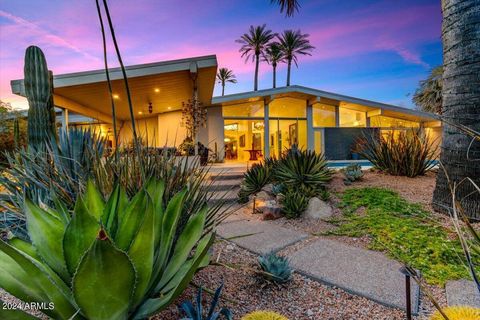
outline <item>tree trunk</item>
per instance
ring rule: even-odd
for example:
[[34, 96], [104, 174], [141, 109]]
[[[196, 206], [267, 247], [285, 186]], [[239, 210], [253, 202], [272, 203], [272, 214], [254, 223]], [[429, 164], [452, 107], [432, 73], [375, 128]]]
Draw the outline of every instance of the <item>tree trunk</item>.
[[225, 83], [222, 83], [222, 96], [224, 96], [224, 93]]
[[273, 88], [276, 88], [276, 66], [274, 63], [273, 68]]
[[254, 86], [254, 91], [257, 91], [258, 89], [258, 77], [259, 61], [259, 54], [256, 55], [255, 67], [255, 71]]
[[291, 66], [291, 59], [288, 60], [287, 71], [287, 81], [286, 85], [289, 86], [290, 86], [290, 82]]
[[[443, 89], [442, 93], [443, 103], [442, 109], [444, 118], [440, 159], [445, 171], [441, 167], [437, 175], [436, 186], [433, 197], [433, 207], [439, 211], [448, 212], [452, 207], [452, 197], [448, 181], [458, 184], [469, 176], [480, 187], [480, 141], [476, 141], [469, 147], [472, 137], [459, 130], [455, 125], [468, 127], [476, 131], [480, 131], [480, 6], [480, 2], [476, 0], [442, 0], [443, 21], [442, 28], [443, 50]], [[460, 202], [466, 214], [472, 219], [480, 220], [480, 195], [469, 182], [464, 181], [457, 190], [456, 197]]]

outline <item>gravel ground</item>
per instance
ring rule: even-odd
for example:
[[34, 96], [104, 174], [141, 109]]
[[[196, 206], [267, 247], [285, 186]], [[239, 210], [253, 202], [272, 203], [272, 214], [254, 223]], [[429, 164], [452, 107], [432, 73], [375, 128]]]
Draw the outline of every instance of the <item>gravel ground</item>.
[[[292, 320], [315, 319], [340, 319], [344, 320], [351, 319], [386, 319], [384, 320], [404, 319], [404, 313], [400, 310], [389, 308], [376, 303], [367, 299], [349, 294], [342, 290], [324, 285], [296, 273], [292, 281], [286, 285], [281, 287], [265, 282], [255, 274], [252, 269], [256, 268], [256, 259], [253, 254], [229, 242], [221, 242], [214, 245], [214, 257], [221, 251], [220, 262], [237, 265], [239, 267], [233, 270], [218, 266], [210, 266], [198, 273], [194, 279], [194, 283], [213, 290], [223, 282], [224, 288], [221, 302], [221, 306], [230, 308], [234, 315], [234, 319], [239, 319], [247, 313], [256, 310], [272, 310], [283, 314]], [[179, 320], [179, 311], [173, 304], [170, 308], [155, 316], [154, 319], [171, 320]], [[195, 288], [190, 288], [175, 302], [178, 304], [185, 300], [192, 300], [196, 292]], [[205, 294], [205, 298], [210, 301], [211, 297]]]

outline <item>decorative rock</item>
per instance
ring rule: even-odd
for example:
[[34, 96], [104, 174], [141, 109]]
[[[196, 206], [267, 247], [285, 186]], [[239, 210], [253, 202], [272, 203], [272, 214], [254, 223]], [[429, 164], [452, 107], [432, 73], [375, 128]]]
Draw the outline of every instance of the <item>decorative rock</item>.
[[269, 194], [273, 194], [273, 186], [272, 184], [269, 184], [265, 185], [262, 189], [262, 191], [264, 191], [268, 193]]
[[274, 220], [278, 219], [282, 217], [281, 210], [281, 208], [277, 206], [270, 206], [264, 208], [263, 213], [262, 220]]
[[462, 279], [463, 280], [449, 281], [447, 282], [445, 288], [446, 292], [447, 302], [449, 306], [458, 305], [466, 305], [474, 307], [480, 308], [480, 297], [473, 281]]
[[317, 219], [322, 219], [330, 217], [333, 213], [332, 207], [327, 203], [326, 202], [319, 199], [319, 198], [314, 197], [309, 200], [309, 202], [308, 206], [304, 214], [307, 217]]
[[265, 191], [261, 191], [257, 193], [256, 198], [258, 200], [269, 201], [267, 200], [272, 200], [276, 199], [272, 195]]

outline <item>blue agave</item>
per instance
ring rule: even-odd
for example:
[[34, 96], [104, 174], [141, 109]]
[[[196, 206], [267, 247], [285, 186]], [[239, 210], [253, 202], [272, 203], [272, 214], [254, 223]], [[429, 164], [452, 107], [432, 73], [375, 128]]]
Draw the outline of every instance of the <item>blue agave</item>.
[[268, 280], [277, 283], [284, 283], [288, 282], [291, 278], [293, 271], [287, 258], [276, 255], [273, 251], [258, 258], [258, 262], [260, 266], [263, 271], [262, 275]]
[[207, 315], [204, 319], [203, 313], [202, 302], [202, 287], [199, 288], [198, 293], [196, 299], [196, 307], [192, 302], [188, 301], [184, 301], [179, 307], [181, 312], [185, 313], [186, 317], [182, 318], [182, 320], [214, 320], [219, 319], [223, 315], [226, 320], [232, 320], [233, 318], [232, 314], [230, 310], [226, 308], [222, 308], [217, 313], [215, 310], [218, 304], [223, 284], [217, 288], [215, 293]]

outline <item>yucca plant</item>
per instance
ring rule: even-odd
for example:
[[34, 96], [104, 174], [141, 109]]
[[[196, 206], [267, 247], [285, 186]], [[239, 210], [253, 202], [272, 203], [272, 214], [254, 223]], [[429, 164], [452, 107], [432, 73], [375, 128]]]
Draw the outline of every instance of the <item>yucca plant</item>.
[[366, 137], [363, 151], [360, 153], [378, 169], [392, 175], [415, 177], [419, 175], [423, 175], [435, 165], [434, 159], [436, 158], [437, 149], [434, 144], [435, 141], [431, 140], [421, 129], [414, 128], [400, 131], [393, 131], [381, 136], [373, 135]]
[[297, 190], [300, 190], [309, 197], [315, 196], [323, 189], [331, 178], [332, 172], [327, 166], [327, 162], [322, 154], [318, 154], [311, 150], [303, 150], [293, 149], [285, 154], [278, 162], [275, 168], [275, 180], [280, 182], [285, 185]]
[[165, 188], [165, 181], [152, 179], [130, 200], [123, 189], [117, 184], [106, 202], [91, 180], [87, 185], [86, 192], [78, 197], [72, 215], [59, 201], [54, 208], [36, 205], [30, 200], [26, 201], [25, 212], [30, 243], [15, 237], [8, 242], [0, 241], [0, 286], [13, 295], [26, 302], [53, 302], [56, 308], [42, 310], [47, 316], [57, 319], [143, 319], [165, 308], [181, 294], [197, 270], [209, 262], [208, 250], [214, 239], [214, 232], [204, 233], [207, 210], [206, 206], [191, 216], [175, 243], [175, 232], [187, 194], [186, 189], [178, 193], [164, 207], [162, 199]]
[[240, 202], [247, 202], [249, 196], [258, 193], [264, 186], [270, 182], [272, 171], [272, 159], [267, 162], [262, 162], [254, 165], [250, 168], [247, 171], [244, 175], [244, 178], [242, 182], [238, 196]]
[[189, 301], [183, 301], [179, 307], [180, 312], [187, 315], [180, 320], [218, 320], [222, 315], [224, 319], [229, 320], [233, 319], [231, 311], [227, 308], [222, 308], [216, 312], [215, 310], [219, 302], [220, 297], [223, 286], [223, 284], [216, 289], [213, 299], [212, 299], [210, 306], [205, 316], [202, 304], [202, 287], [199, 288], [196, 298], [196, 305]]
[[290, 265], [288, 258], [282, 257], [277, 255], [273, 252], [268, 253], [259, 257], [258, 258], [258, 262], [262, 270], [261, 274], [266, 280], [271, 281], [277, 283], [285, 283], [291, 280], [292, 275], [293, 271]]
[[296, 218], [300, 216], [307, 209], [310, 197], [300, 190], [294, 189], [290, 187], [285, 190], [285, 191], [281, 196], [281, 200], [280, 202], [282, 206], [282, 211], [287, 218]]

